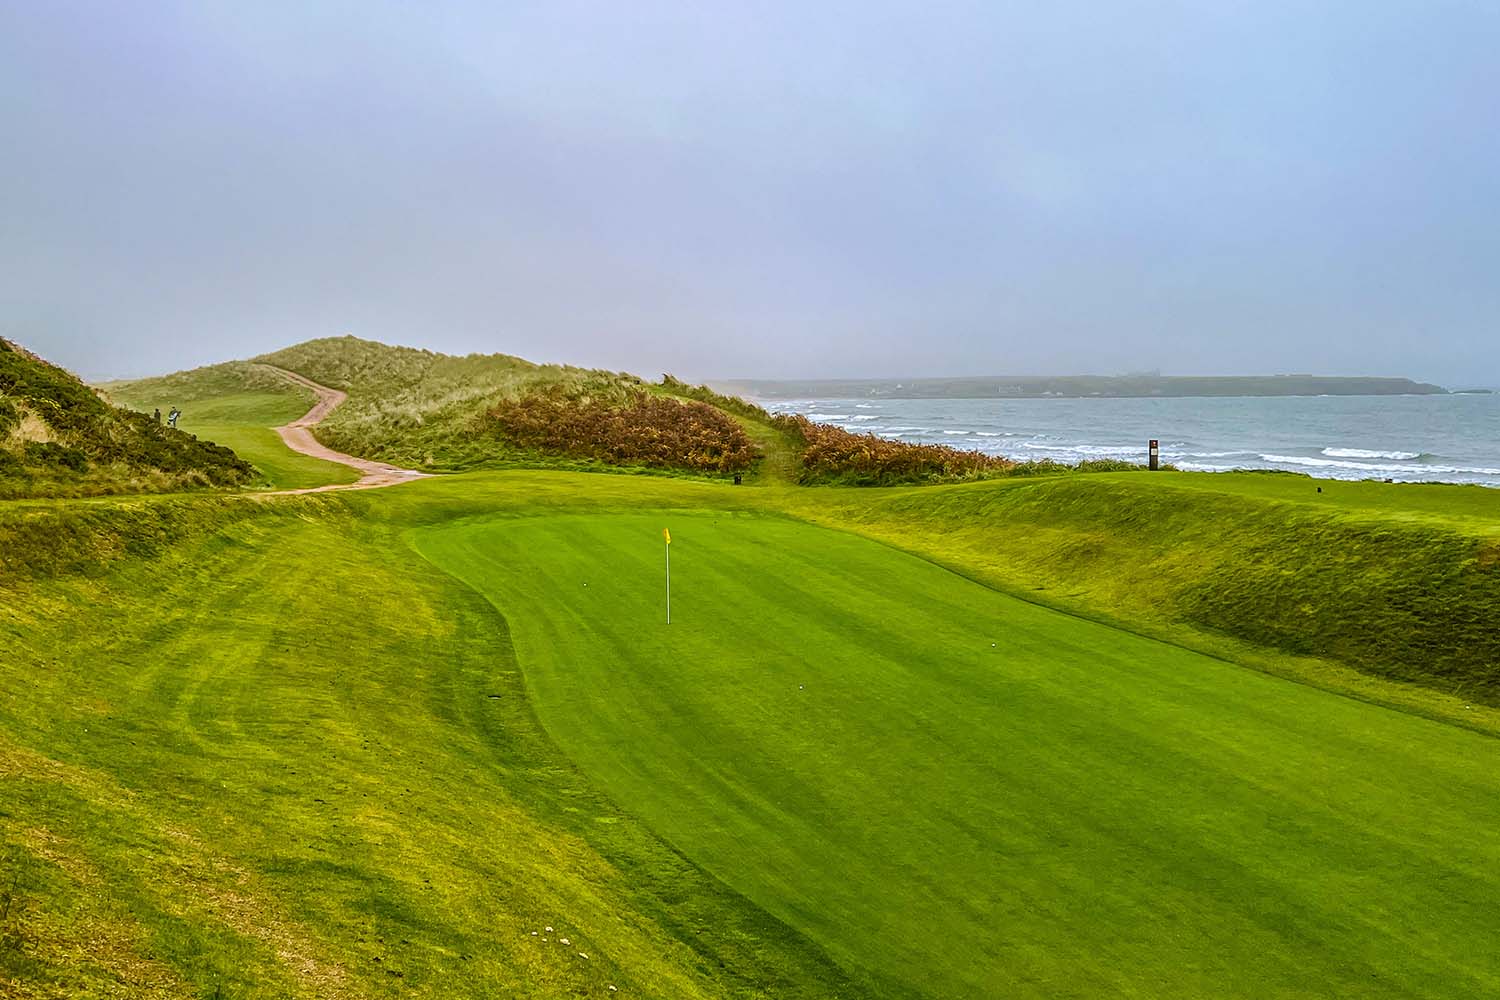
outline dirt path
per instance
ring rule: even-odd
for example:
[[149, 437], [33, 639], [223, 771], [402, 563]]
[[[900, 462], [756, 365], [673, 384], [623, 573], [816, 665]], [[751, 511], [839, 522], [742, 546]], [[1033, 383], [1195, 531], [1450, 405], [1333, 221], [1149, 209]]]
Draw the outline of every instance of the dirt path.
[[347, 465], [361, 472], [363, 476], [354, 484], [333, 484], [306, 489], [279, 491], [284, 494], [297, 494], [343, 490], [378, 488], [425, 478], [426, 474], [340, 453], [322, 444], [313, 436], [311, 429], [348, 398], [346, 393], [316, 383], [294, 372], [264, 363], [261, 367], [289, 381], [312, 390], [318, 398], [317, 403], [300, 419], [276, 428], [283, 441], [291, 450], [316, 458]]

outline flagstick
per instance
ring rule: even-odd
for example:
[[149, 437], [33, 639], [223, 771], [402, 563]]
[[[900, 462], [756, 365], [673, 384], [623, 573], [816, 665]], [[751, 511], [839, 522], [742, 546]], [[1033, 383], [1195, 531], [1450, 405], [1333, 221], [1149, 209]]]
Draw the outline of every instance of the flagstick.
[[670, 541], [665, 546], [666, 588], [666, 624], [670, 625], [671, 620], [670, 597]]

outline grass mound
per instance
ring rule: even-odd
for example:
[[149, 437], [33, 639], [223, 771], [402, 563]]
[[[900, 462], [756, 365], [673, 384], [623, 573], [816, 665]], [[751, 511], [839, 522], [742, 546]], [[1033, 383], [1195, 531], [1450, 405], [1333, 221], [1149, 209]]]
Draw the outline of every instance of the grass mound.
[[413, 348], [395, 347], [351, 337], [317, 339], [254, 359], [293, 371], [319, 383], [346, 391], [350, 397], [314, 433], [326, 445], [347, 453], [408, 466], [452, 470], [499, 463], [535, 464], [536, 454], [505, 448], [503, 440], [488, 432], [487, 412], [499, 402], [553, 389], [585, 394], [620, 393], [645, 384], [635, 376], [556, 365], [540, 365], [504, 354], [475, 354], [459, 357]]
[[[760, 408], [666, 376], [658, 386], [630, 374], [534, 363], [502, 353], [452, 356], [425, 350], [391, 346], [347, 336], [314, 340], [257, 358], [106, 387], [114, 397], [137, 407], [189, 404], [187, 415], [244, 446], [278, 486], [312, 485], [278, 453], [279, 444], [256, 430], [291, 420], [311, 403], [311, 397], [270, 370], [272, 365], [346, 392], [349, 398], [313, 432], [323, 443], [346, 453], [408, 466], [453, 471], [483, 466], [654, 469], [713, 475], [748, 469], [758, 452], [740, 421], [770, 419]], [[326, 482], [340, 482], [337, 472], [322, 471]]]
[[0, 338], [0, 498], [95, 495], [130, 492], [157, 492], [243, 485], [252, 479], [255, 471], [230, 449], [163, 425], [149, 415], [112, 406], [78, 378], [10, 342]]

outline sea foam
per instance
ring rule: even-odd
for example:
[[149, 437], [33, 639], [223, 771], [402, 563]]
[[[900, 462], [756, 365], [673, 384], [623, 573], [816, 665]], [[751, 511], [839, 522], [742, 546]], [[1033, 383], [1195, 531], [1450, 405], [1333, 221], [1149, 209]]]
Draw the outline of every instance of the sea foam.
[[1328, 447], [1321, 450], [1322, 455], [1332, 458], [1357, 459], [1385, 459], [1403, 461], [1421, 458], [1421, 453], [1401, 451], [1386, 451], [1351, 448], [1342, 448]]

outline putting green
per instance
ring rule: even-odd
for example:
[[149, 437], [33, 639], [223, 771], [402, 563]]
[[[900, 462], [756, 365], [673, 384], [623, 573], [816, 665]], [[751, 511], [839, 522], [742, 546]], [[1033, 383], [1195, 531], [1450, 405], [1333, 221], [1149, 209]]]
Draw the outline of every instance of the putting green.
[[[506, 616], [528, 689], [547, 732], [599, 785], [698, 864], [823, 946], [837, 960], [926, 996], [1480, 996], [1500, 991], [1500, 757], [1495, 740], [1314, 690], [1003, 596], [915, 558], [850, 535], [754, 514], [670, 514], [476, 518], [420, 530], [409, 537], [420, 552], [482, 593]], [[663, 624], [661, 527], [672, 528], [673, 624]]]

